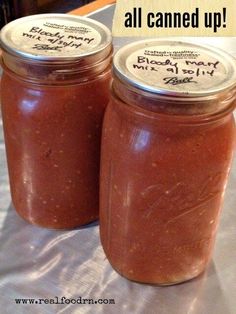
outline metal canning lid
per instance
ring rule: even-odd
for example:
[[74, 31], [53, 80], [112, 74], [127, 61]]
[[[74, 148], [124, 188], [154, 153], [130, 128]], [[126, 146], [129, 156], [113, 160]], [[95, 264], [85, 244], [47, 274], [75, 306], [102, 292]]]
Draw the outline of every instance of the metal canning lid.
[[162, 94], [167, 96], [186, 97], [209, 96], [220, 92], [230, 88], [236, 85], [236, 60], [231, 56], [225, 52], [219, 49], [186, 42], [153, 39], [149, 39], [133, 43], [125, 46], [118, 50], [113, 59], [113, 70], [115, 75], [122, 81], [141, 90], [157, 94]]
[[103, 56], [106, 49], [108, 55], [110, 51], [112, 38], [108, 28], [102, 24], [94, 20], [84, 17], [62, 14], [40, 14], [21, 18], [11, 22], [2, 28], [0, 36], [0, 42], [3, 49], [14, 55], [25, 58], [42, 61], [68, 61], [96, 55], [99, 59], [99, 54]]

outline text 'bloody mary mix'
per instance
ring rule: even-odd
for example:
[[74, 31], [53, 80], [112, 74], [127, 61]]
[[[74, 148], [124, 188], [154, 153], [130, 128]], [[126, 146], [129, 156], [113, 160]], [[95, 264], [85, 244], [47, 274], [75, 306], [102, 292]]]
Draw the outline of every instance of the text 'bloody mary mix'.
[[141, 282], [160, 284], [172, 284], [188, 280], [200, 274], [206, 267], [211, 257], [227, 178], [231, 163], [235, 137], [235, 126], [232, 112], [235, 105], [235, 96], [236, 72], [234, 59], [222, 51], [184, 42], [151, 40], [146, 40], [125, 46], [116, 53], [113, 63], [113, 74], [112, 97], [105, 114], [103, 130], [100, 183], [100, 228], [101, 239], [107, 258], [118, 272], [129, 279]]
[[3, 75], [1, 89], [2, 112], [11, 190], [13, 203], [18, 213], [28, 221], [41, 226], [53, 228], [72, 228], [95, 220], [98, 216], [98, 192], [101, 126], [104, 111], [109, 97], [110, 65], [112, 49], [110, 32], [104, 25], [90, 19], [62, 14], [45, 14], [21, 18], [6, 25], [2, 30], [1, 35]]

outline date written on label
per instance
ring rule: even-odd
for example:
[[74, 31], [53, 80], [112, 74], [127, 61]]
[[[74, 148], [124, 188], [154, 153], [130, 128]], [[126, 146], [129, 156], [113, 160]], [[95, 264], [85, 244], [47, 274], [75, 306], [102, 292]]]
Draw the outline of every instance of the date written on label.
[[[142, 56], [137, 56], [137, 61], [132, 64], [132, 68], [136, 71], [159, 72], [163, 78], [164, 85], [165, 84], [177, 85], [181, 84], [192, 83], [196, 84], [198, 82], [193, 78], [204, 77], [214, 77], [220, 65], [220, 62], [216, 60], [212, 61], [193, 60], [181, 59], [180, 61], [176, 61], [176, 59], [167, 58], [153, 59], [148, 57]], [[178, 78], [177, 75], [181, 75], [181, 78]]]
[[42, 50], [46, 51], [49, 50], [60, 51], [64, 48], [68, 47], [77, 49], [84, 45], [89, 45], [94, 42], [95, 38], [94, 37], [82, 34], [64, 34], [59, 31], [52, 32], [47, 30], [47, 31], [43, 28], [33, 26], [28, 32], [22, 32], [22, 36], [27, 38], [28, 40], [33, 42], [32, 49], [38, 50]]

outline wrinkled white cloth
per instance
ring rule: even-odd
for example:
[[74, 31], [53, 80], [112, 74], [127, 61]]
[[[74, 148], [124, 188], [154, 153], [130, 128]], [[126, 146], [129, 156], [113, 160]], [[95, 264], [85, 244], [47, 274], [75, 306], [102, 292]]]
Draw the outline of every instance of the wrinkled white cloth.
[[[96, 313], [113, 314], [127, 313], [134, 314], [186, 314], [200, 314], [204, 313], [225, 314], [233, 313], [236, 306], [235, 293], [236, 271], [236, 210], [236, 158], [234, 163], [226, 193], [223, 211], [213, 260], [205, 274], [194, 280], [183, 284], [170, 287], [158, 287], [130, 282], [117, 274], [111, 267], [106, 259], [100, 243], [99, 236], [98, 223], [94, 223], [85, 227], [70, 231], [57, 231], [44, 229], [30, 225], [18, 216], [11, 204], [2, 129], [0, 124], [0, 310], [2, 314], [50, 313], [92, 314]], [[55, 296], [76, 299], [80, 298], [91, 299], [114, 299], [115, 304], [37, 304], [31, 305], [16, 304], [14, 299], [25, 298], [55, 298]]]
[[[99, 236], [98, 223], [70, 231], [56, 231], [39, 228], [31, 225], [22, 220], [16, 213], [11, 204], [2, 129], [2, 122], [0, 122], [0, 314], [42, 314], [62, 313], [67, 314], [197, 314], [209, 313], [220, 314], [235, 314], [236, 302], [235, 288], [236, 276], [236, 161], [235, 158], [227, 189], [213, 259], [206, 272], [197, 279], [179, 285], [167, 287], [159, 287], [131, 282], [120, 276], [113, 270], [105, 256], [100, 243]], [[46, 299], [56, 298], [56, 296], [74, 299], [114, 299], [115, 304], [16, 304], [15, 299], [25, 298]], [[110, 26], [113, 8], [111, 7], [94, 15], [97, 19]], [[216, 44], [220, 46], [224, 43], [227, 50], [236, 48], [234, 37], [234, 44], [227, 39], [215, 39]], [[115, 39], [115, 49], [119, 44], [117, 39]], [[128, 42], [125, 38], [122, 43]]]

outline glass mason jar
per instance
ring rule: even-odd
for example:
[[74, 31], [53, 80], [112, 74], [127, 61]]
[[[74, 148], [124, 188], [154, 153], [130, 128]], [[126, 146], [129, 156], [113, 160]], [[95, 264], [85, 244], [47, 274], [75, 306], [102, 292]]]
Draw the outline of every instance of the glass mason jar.
[[1, 85], [1, 95], [2, 113], [11, 191], [13, 203], [17, 211], [23, 218], [31, 223], [50, 228], [72, 228], [88, 223], [97, 219], [98, 215], [100, 145], [101, 127], [104, 111], [109, 99], [110, 69], [112, 50], [110, 31], [102, 24], [86, 18], [60, 14], [44, 14], [22, 18], [10, 23], [2, 29], [1, 35], [3, 75]]
[[114, 75], [111, 100], [106, 110], [103, 127], [100, 181], [100, 232], [101, 240], [106, 256], [115, 270], [128, 279], [145, 283], [168, 285], [186, 281], [199, 275], [206, 267], [211, 257], [215, 239], [224, 192], [232, 158], [235, 139], [235, 126], [232, 112], [235, 106], [236, 89], [235, 60], [222, 51], [192, 44], [168, 41], [148, 40], [125, 46], [116, 53], [113, 63]]

